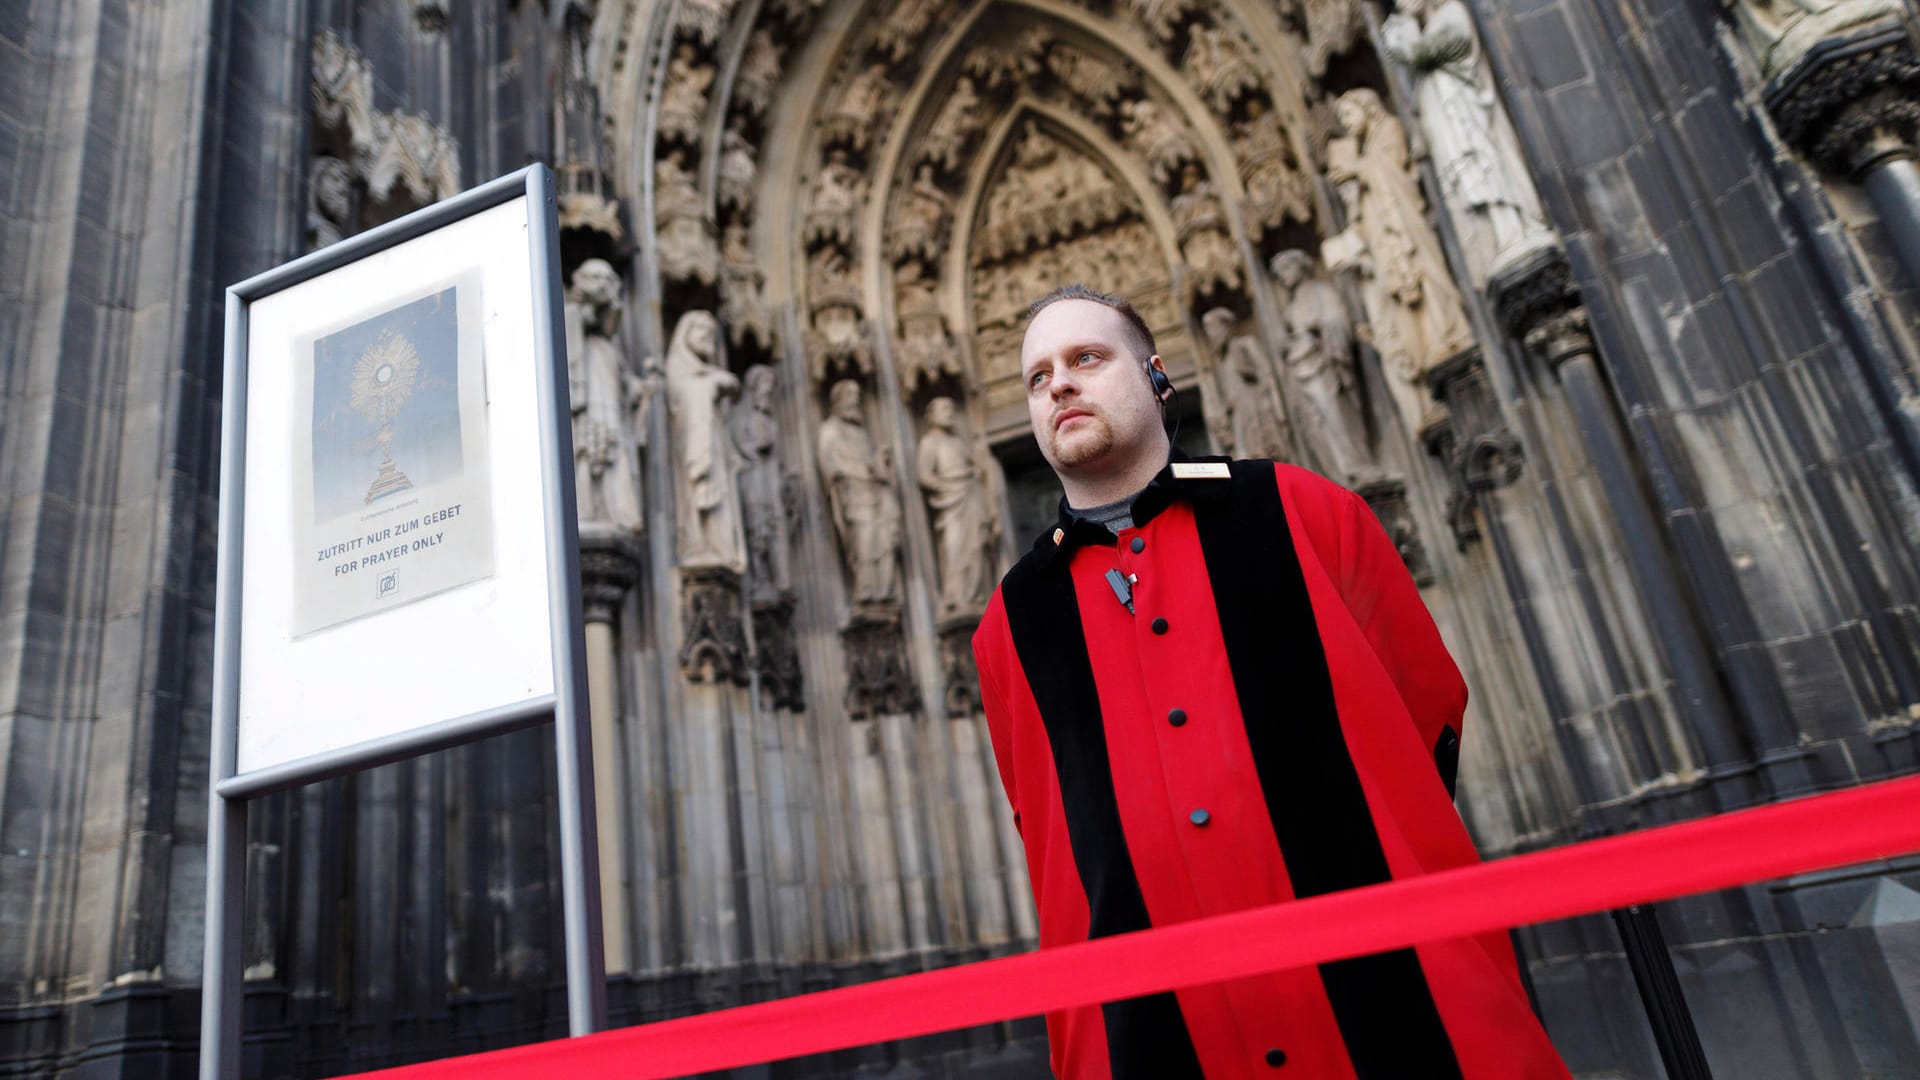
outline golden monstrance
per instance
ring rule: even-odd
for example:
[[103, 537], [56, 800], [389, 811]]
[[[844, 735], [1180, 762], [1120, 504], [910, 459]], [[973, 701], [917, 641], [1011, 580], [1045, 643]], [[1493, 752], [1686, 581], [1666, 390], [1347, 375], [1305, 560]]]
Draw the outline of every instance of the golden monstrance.
[[392, 460], [393, 420], [415, 387], [420, 361], [416, 349], [406, 337], [384, 329], [377, 340], [355, 364], [351, 384], [351, 406], [379, 428], [376, 437], [383, 454], [377, 476], [370, 485], [364, 501], [369, 504], [381, 497], [411, 488], [411, 482]]

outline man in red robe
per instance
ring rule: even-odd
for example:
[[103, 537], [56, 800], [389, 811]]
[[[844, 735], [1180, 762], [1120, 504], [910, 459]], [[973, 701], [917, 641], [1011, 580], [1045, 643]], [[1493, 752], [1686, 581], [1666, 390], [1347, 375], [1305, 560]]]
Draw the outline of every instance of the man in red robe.
[[[1363, 499], [1299, 467], [1262, 461], [1190, 460], [1173, 454], [1161, 418], [1172, 389], [1145, 323], [1127, 302], [1073, 285], [1035, 303], [1021, 354], [1030, 415], [1040, 448], [1065, 488], [1060, 519], [1001, 581], [973, 641], [994, 753], [1024, 844], [1045, 948], [1472, 864], [1478, 856], [1450, 799], [1467, 689], [1394, 546]], [[1053, 1070], [1065, 1078], [1310, 1077], [1316, 1080], [1566, 1080], [1568, 1073], [1529, 1007], [1508, 936], [1496, 933], [1048, 1015]]]

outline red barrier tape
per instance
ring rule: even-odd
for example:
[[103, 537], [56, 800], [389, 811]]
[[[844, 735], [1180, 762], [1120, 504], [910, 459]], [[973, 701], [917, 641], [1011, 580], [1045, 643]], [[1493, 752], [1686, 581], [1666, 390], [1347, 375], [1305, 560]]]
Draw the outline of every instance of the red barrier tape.
[[922, 1035], [1351, 957], [1920, 851], [1920, 776], [1504, 859], [1474, 866], [1100, 940], [587, 1036], [364, 1074], [384, 1080], [463, 1080], [554, 1075], [665, 1078]]

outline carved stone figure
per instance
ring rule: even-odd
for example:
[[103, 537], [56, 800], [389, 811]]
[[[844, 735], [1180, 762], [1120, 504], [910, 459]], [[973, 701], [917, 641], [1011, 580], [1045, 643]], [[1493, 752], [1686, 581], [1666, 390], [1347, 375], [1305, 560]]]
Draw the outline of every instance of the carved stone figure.
[[898, 63], [914, 53], [921, 45], [929, 26], [941, 7], [939, 0], [901, 0], [881, 21], [875, 32], [874, 45], [891, 63]]
[[824, 121], [823, 139], [830, 145], [843, 145], [855, 151], [863, 150], [868, 140], [868, 132], [880, 114], [889, 93], [886, 64], [874, 63], [847, 84], [834, 109]]
[[1358, 275], [1373, 343], [1391, 377], [1388, 381], [1411, 429], [1418, 430], [1428, 405], [1421, 383], [1432, 367], [1472, 346], [1473, 337], [1437, 239], [1424, 217], [1424, 202], [1410, 169], [1404, 130], [1371, 89], [1359, 88], [1340, 95], [1335, 108], [1345, 133], [1328, 145], [1328, 174], [1347, 210], [1348, 229], [1327, 243], [1329, 266]]
[[1328, 60], [1333, 56], [1347, 51], [1364, 29], [1359, 0], [1282, 0], [1281, 8], [1306, 39], [1301, 58], [1311, 74], [1317, 78], [1325, 74]]
[[855, 215], [864, 190], [864, 178], [849, 162], [845, 150], [835, 148], [830, 150], [817, 178], [803, 229], [803, 241], [810, 245], [829, 243], [850, 246], [854, 238]]
[[957, 80], [951, 93], [941, 107], [920, 144], [919, 161], [930, 163], [943, 172], [953, 170], [962, 160], [962, 155], [968, 142], [981, 128], [981, 101], [972, 78], [962, 76]]
[[761, 364], [746, 369], [743, 406], [733, 409], [730, 426], [734, 445], [744, 463], [738, 481], [746, 542], [748, 596], [756, 604], [777, 599], [791, 587], [787, 494], [777, 451], [778, 425], [773, 413], [777, 374], [773, 366]]
[[677, 140], [686, 146], [698, 146], [707, 105], [707, 92], [715, 77], [715, 67], [701, 58], [698, 48], [691, 41], [681, 41], [668, 64], [666, 82], [658, 103], [658, 129], [663, 137]]
[[1240, 256], [1229, 233], [1224, 209], [1197, 163], [1189, 162], [1183, 170], [1182, 192], [1172, 200], [1172, 211], [1183, 256], [1192, 273], [1195, 287], [1203, 294], [1219, 289], [1239, 289], [1243, 278]]
[[321, 155], [314, 158], [311, 174], [307, 226], [309, 249], [317, 249], [337, 242], [354, 231], [354, 198], [352, 169], [345, 161], [329, 155]]
[[1189, 28], [1187, 49], [1181, 67], [1196, 90], [1222, 115], [1228, 114], [1236, 102], [1260, 90], [1260, 81], [1250, 46], [1237, 34], [1215, 22], [1201, 21]]
[[1814, 44], [1826, 39], [1845, 37], [1869, 23], [1900, 18], [1906, 14], [1905, 0], [1724, 0], [1732, 10], [1761, 69], [1762, 77], [1769, 79], [1791, 68]]
[[1482, 58], [1471, 15], [1462, 0], [1399, 0], [1397, 12], [1386, 20], [1382, 31], [1390, 56], [1410, 68], [1421, 127], [1448, 206], [1459, 229], [1463, 251], [1472, 274], [1481, 283], [1494, 271], [1551, 241], [1551, 234], [1511, 127], [1498, 100], [1491, 74]]
[[930, 513], [939, 568], [938, 616], [942, 618], [975, 613], [993, 588], [992, 555], [999, 540], [998, 513], [989, 505], [986, 477], [971, 446], [956, 433], [956, 407], [951, 399], [939, 396], [928, 403], [925, 413], [927, 428], [917, 447], [916, 474]]
[[895, 260], [914, 258], [930, 261], [937, 260], [946, 247], [950, 199], [936, 183], [934, 165], [923, 161], [917, 169], [914, 181], [900, 192], [889, 233], [889, 249]]
[[771, 103], [772, 95], [781, 75], [781, 47], [769, 27], [761, 26], [750, 37], [734, 82], [733, 99], [756, 115], [763, 115]]
[[1125, 0], [1125, 5], [1142, 27], [1156, 38], [1164, 42], [1173, 38], [1181, 26], [1187, 22], [1202, 5], [1198, 0]]
[[404, 187], [416, 205], [423, 206], [458, 193], [461, 189], [458, 140], [423, 113], [375, 113], [373, 119], [373, 145], [360, 166], [370, 196], [377, 202], [387, 202], [397, 186]]
[[709, 286], [716, 281], [719, 259], [710, 221], [692, 176], [685, 167], [683, 152], [676, 147], [655, 163], [655, 204], [657, 227], [657, 256], [662, 275], [670, 280], [690, 281]]
[[1183, 164], [1200, 160], [1197, 148], [1192, 137], [1180, 124], [1174, 112], [1149, 99], [1143, 98], [1123, 103], [1121, 107], [1122, 127], [1129, 145], [1145, 159], [1156, 181], [1165, 187], [1179, 175]]
[[727, 330], [730, 342], [737, 347], [752, 345], [769, 352], [775, 347], [770, 314], [764, 300], [764, 277], [751, 250], [749, 227], [737, 218], [728, 223], [722, 237], [721, 320]]
[[1325, 467], [1339, 481], [1350, 484], [1377, 478], [1365, 439], [1365, 424], [1356, 396], [1357, 381], [1352, 320], [1338, 287], [1315, 271], [1312, 255], [1294, 248], [1275, 255], [1270, 266], [1287, 296], [1286, 313], [1289, 334], [1283, 357], [1287, 375], [1297, 392], [1293, 399], [1305, 404], [1294, 416], [1302, 426], [1301, 442], [1320, 452]]
[[836, 383], [830, 393], [831, 412], [819, 429], [817, 456], [842, 554], [852, 582], [852, 601], [856, 607], [897, 607], [901, 597], [897, 555], [901, 537], [901, 513], [893, 481], [892, 465], [885, 447], [876, 445], [864, 424], [859, 383], [849, 378]]
[[723, 32], [737, 0], [682, 0], [677, 7], [677, 23], [685, 32], [705, 45], [712, 46]]
[[745, 568], [745, 547], [740, 524], [740, 501], [735, 482], [736, 463], [726, 424], [728, 403], [739, 396], [739, 380], [718, 363], [720, 335], [719, 322], [708, 312], [691, 311], [680, 318], [670, 341], [664, 366], [673, 444], [676, 491], [676, 563], [682, 567], [717, 567], [739, 572]]
[[313, 117], [320, 126], [344, 130], [356, 155], [363, 155], [372, 149], [374, 138], [373, 90], [371, 65], [361, 53], [328, 29], [315, 36], [311, 52]]
[[838, 248], [825, 247], [810, 256], [808, 278], [810, 323], [807, 346], [812, 377], [817, 383], [836, 373], [869, 374], [872, 369], [872, 354], [867, 335], [868, 327], [848, 259]]
[[1083, 102], [1090, 114], [1103, 119], [1114, 115], [1121, 101], [1137, 92], [1137, 80], [1131, 71], [1119, 68], [1070, 45], [1054, 44], [1045, 53], [1045, 67], [1060, 83]]
[[757, 171], [754, 148], [746, 137], [743, 118], [736, 115], [722, 136], [718, 176], [718, 194], [721, 207], [743, 210], [751, 206]]
[[637, 533], [643, 526], [637, 446], [644, 440], [645, 409], [658, 382], [632, 372], [617, 338], [622, 315], [620, 278], [608, 262], [595, 258], [584, 261], [572, 274], [564, 310], [567, 341], [578, 516], [583, 523], [596, 522]]
[[1270, 109], [1264, 95], [1251, 95], [1246, 104], [1247, 118], [1235, 126], [1234, 146], [1245, 191], [1248, 222], [1266, 229], [1280, 228], [1290, 221], [1309, 225], [1314, 218], [1313, 179], [1303, 170], [1278, 113]]
[[895, 307], [900, 328], [896, 359], [902, 386], [910, 394], [944, 376], [960, 377], [962, 369], [935, 291], [935, 282], [923, 276], [920, 262], [910, 261], [896, 269]]
[[1283, 459], [1288, 449], [1284, 422], [1276, 411], [1268, 387], [1268, 372], [1272, 368], [1254, 335], [1233, 335], [1238, 316], [1228, 307], [1216, 307], [1202, 315], [1202, 327], [1208, 343], [1220, 361], [1216, 374], [1225, 421], [1214, 434], [1236, 457]]

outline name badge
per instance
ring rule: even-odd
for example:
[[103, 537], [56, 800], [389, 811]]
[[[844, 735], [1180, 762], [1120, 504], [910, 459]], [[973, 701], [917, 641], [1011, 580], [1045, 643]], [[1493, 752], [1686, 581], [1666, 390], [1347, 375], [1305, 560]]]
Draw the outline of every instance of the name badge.
[[1171, 473], [1174, 479], [1231, 479], [1230, 467], [1226, 463], [1187, 462], [1171, 464]]

